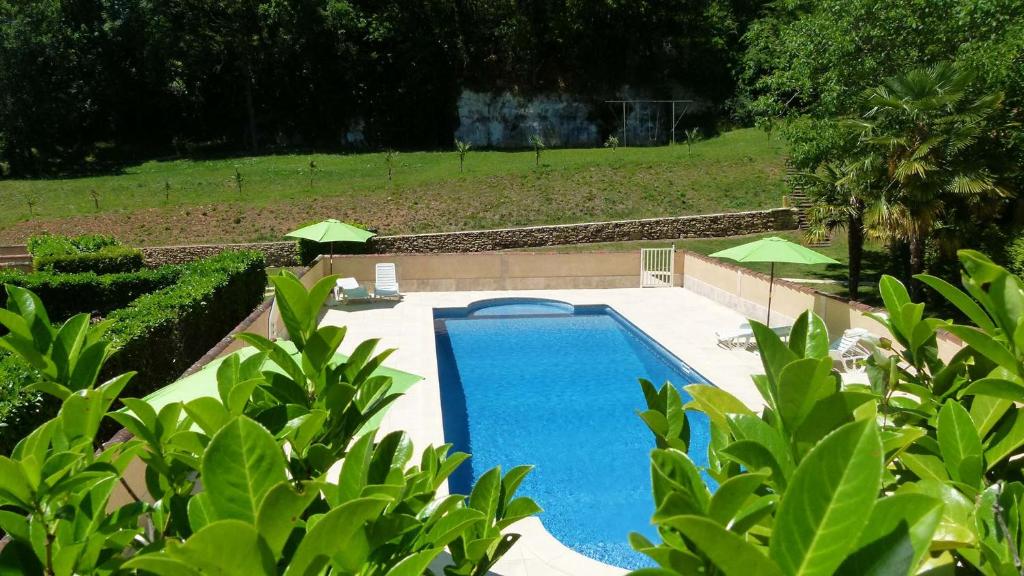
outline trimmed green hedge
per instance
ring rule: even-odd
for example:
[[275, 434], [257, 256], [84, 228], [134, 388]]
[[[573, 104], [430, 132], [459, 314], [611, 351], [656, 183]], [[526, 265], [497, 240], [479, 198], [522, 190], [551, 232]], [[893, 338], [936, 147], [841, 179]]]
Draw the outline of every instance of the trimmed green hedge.
[[124, 246], [113, 236], [90, 234], [73, 237], [45, 233], [30, 238], [27, 243], [28, 251], [33, 257], [33, 266], [38, 271], [48, 271], [68, 273], [90, 272], [105, 273], [132, 272], [143, 268], [143, 254], [140, 250]]
[[[164, 274], [165, 287], [139, 297], [107, 315], [113, 322], [108, 334], [118, 349], [105, 367], [104, 377], [108, 378], [127, 371], [139, 372], [125, 390], [123, 397], [141, 397], [175, 380], [190, 366], [208, 351], [261, 303], [266, 285], [265, 263], [262, 252], [228, 252], [184, 265], [131, 274], [100, 276], [93, 274], [70, 275], [8, 274], [0, 275], [0, 283], [15, 283], [36, 291], [40, 286], [52, 291], [47, 295], [39, 294], [49, 310], [58, 310], [65, 299], [82, 293], [90, 278], [96, 283], [106, 283], [107, 289], [114, 293], [118, 281], [108, 279], [118, 275], [126, 283], [131, 276]], [[7, 455], [17, 440], [54, 414], [58, 406], [22, 389], [31, 379], [31, 370], [0, 351], [0, 453]], [[65, 296], [57, 295], [57, 289], [43, 280], [57, 281], [67, 291]], [[26, 278], [36, 278], [36, 285]]]
[[120, 242], [114, 236], [95, 234], [87, 234], [74, 237], [46, 233], [30, 237], [27, 242], [28, 253], [35, 257], [40, 257], [97, 252], [106, 248], [120, 246]]
[[26, 390], [26, 386], [34, 381], [33, 370], [22, 362], [4, 351], [0, 351], [0, 454], [9, 454], [18, 440], [28, 435], [42, 422], [53, 417], [59, 409], [60, 403], [51, 398], [44, 398], [41, 394]]
[[57, 255], [39, 256], [33, 258], [33, 265], [36, 271], [48, 271], [62, 273], [94, 272], [100, 274], [137, 271], [144, 267], [142, 250], [123, 246], [115, 246], [102, 249], [96, 252]]
[[127, 397], [140, 397], [176, 380], [187, 368], [201, 357], [262, 302], [266, 285], [265, 261], [262, 253], [254, 251], [222, 253], [211, 258], [185, 265], [183, 273], [174, 285], [140, 297], [126, 307], [115, 311], [108, 318], [115, 321], [108, 334], [119, 350], [105, 367], [107, 376], [111, 376], [132, 370], [139, 372], [123, 394]]
[[[156, 291], [174, 284], [182, 274], [184, 266], [165, 266], [157, 269], [145, 269], [135, 272], [100, 275], [92, 272], [65, 274], [50, 272], [23, 273], [15, 271], [0, 272], [0, 286], [8, 283], [27, 288], [37, 294], [44, 303], [52, 321], [62, 321], [80, 312], [97, 313], [104, 316], [115, 310], [126, 306], [140, 296]], [[0, 309], [6, 305], [6, 292], [0, 289]]]

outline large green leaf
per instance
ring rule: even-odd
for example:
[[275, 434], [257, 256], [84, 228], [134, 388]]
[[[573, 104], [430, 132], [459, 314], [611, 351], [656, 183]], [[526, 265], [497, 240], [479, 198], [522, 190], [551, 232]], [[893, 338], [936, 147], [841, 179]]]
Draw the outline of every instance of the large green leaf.
[[708, 510], [708, 516], [723, 526], [728, 528], [735, 515], [740, 511], [758, 488], [764, 484], [767, 479], [767, 474], [753, 472], [733, 476], [721, 484], [712, 496]]
[[1004, 379], [987, 377], [976, 380], [965, 387], [959, 394], [960, 397], [968, 395], [981, 395], [1004, 399], [1016, 402], [1024, 402], [1024, 386], [1015, 382]]
[[285, 576], [315, 576], [340, 552], [347, 549], [349, 554], [353, 554], [366, 547], [364, 525], [369, 520], [378, 516], [392, 500], [382, 496], [373, 496], [351, 500], [333, 509], [322, 517], [307, 533], [296, 550], [285, 572]]
[[904, 575], [916, 573], [916, 568], [928, 550], [942, 516], [943, 504], [941, 500], [922, 494], [907, 493], [890, 496], [877, 502], [856, 546], [856, 552], [849, 556], [839, 569], [839, 573], [852, 576], [881, 575]]
[[768, 394], [765, 399], [771, 406], [777, 402], [777, 388], [780, 375], [784, 367], [798, 359], [797, 355], [784, 344], [776, 333], [765, 325], [753, 320], [750, 324], [755, 337], [767, 378], [766, 387]]
[[256, 525], [258, 531], [263, 538], [274, 555], [279, 555], [293, 529], [300, 524], [302, 514], [312, 501], [319, 494], [320, 484], [306, 482], [297, 484], [289, 481], [284, 481], [271, 488], [263, 499], [259, 508]]
[[842, 426], [824, 439], [810, 451], [797, 468], [780, 504], [770, 546], [770, 555], [786, 575], [823, 576], [832, 574], [844, 559], [869, 518], [880, 488], [883, 468], [883, 451], [877, 427], [873, 421], [857, 421]]
[[937, 440], [947, 469], [953, 479], [975, 487], [980, 484], [983, 467], [982, 445], [974, 423], [966, 409], [957, 402], [949, 401], [944, 404], [938, 415], [937, 422]]
[[978, 304], [970, 296], [944, 280], [934, 276], [919, 274], [914, 277], [934, 289], [960, 310], [977, 326], [988, 331], [994, 330], [995, 326], [991, 319]]
[[774, 562], [741, 536], [727, 530], [713, 521], [702, 516], [677, 516], [662, 522], [662, 525], [676, 529], [692, 541], [697, 548], [710, 559], [713, 564], [727, 576], [780, 576], [784, 574]]
[[1002, 344], [987, 334], [973, 327], [954, 325], [946, 329], [962, 340], [972, 348], [998, 365], [1012, 371], [1016, 369], [1017, 362], [1015, 356]]
[[988, 447], [985, 451], [985, 459], [988, 470], [995, 467], [1005, 459], [1015, 454], [1024, 444], [1024, 412], [1018, 408], [1014, 408], [1010, 416], [1004, 419], [990, 437]]
[[653, 494], [657, 508], [656, 518], [686, 514], [706, 514], [710, 500], [710, 493], [697, 468], [684, 452], [674, 449], [655, 450], [651, 454], [651, 467]]
[[255, 524], [259, 507], [266, 493], [276, 484], [286, 480], [284, 457], [272, 435], [256, 422], [243, 416], [234, 419], [223, 427], [215, 434], [203, 456], [201, 467], [204, 488], [209, 495], [214, 519], [236, 519]]
[[700, 384], [692, 384], [684, 387], [684, 391], [690, 395], [696, 405], [716, 424], [724, 428], [728, 425], [728, 415], [735, 414], [744, 414], [751, 415], [755, 414], [746, 405], [734, 396], [716, 386]]
[[799, 428], [816, 403], [839, 391], [839, 383], [832, 373], [832, 363], [830, 359], [805, 358], [793, 362], [784, 367], [779, 376], [777, 410], [784, 424], [791, 433]]
[[431, 562], [436, 557], [442, 552], [443, 548], [435, 548], [415, 553], [404, 558], [387, 572], [384, 576], [422, 576]]
[[904, 484], [897, 490], [897, 494], [922, 494], [943, 502], [942, 516], [931, 543], [931, 550], [971, 548], [977, 541], [974, 507], [973, 503], [950, 483], [928, 479]]
[[309, 330], [309, 324], [314, 321], [319, 309], [313, 310], [308, 293], [300, 281], [292, 275], [282, 274], [268, 277], [268, 279], [275, 289], [275, 293], [282, 320], [285, 325], [289, 338], [300, 352], [303, 350]]
[[822, 318], [810, 311], [806, 311], [797, 318], [792, 327], [788, 341], [789, 348], [801, 358], [828, 358], [829, 340], [826, 326]]
[[275, 560], [271, 552], [252, 525], [238, 520], [221, 520], [208, 525], [193, 535], [182, 546], [168, 547], [167, 555], [197, 570], [202, 574], [247, 575], [258, 576], [262, 575], [271, 576], [276, 574]]
[[475, 484], [469, 498], [469, 507], [483, 513], [489, 525], [494, 520], [500, 503], [501, 495], [501, 467], [495, 467], [484, 473]]

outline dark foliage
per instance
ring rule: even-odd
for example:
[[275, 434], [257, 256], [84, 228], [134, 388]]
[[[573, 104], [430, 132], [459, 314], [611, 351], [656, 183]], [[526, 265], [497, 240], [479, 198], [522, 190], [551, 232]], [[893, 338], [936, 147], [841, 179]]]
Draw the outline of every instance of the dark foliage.
[[457, 124], [456, 103], [463, 88], [531, 93], [569, 92], [599, 103], [627, 86], [660, 94], [682, 87], [718, 103], [731, 97], [740, 37], [763, 3], [759, 0], [685, 0], [620, 2], [551, 0], [245, 0], [185, 0], [177, 2], [106, 0], [84, 3], [53, 0], [0, 0], [0, 159], [11, 174], [34, 175], [108, 168], [132, 157], [207, 153], [226, 154], [277, 148], [339, 148], [352, 143], [345, 134], [358, 127], [371, 147], [448, 147]]

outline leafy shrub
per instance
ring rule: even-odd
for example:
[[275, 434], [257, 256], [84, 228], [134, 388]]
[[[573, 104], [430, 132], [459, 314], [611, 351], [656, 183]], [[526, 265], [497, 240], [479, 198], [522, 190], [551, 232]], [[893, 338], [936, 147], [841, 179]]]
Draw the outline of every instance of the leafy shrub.
[[1007, 268], [1013, 273], [1019, 276], [1024, 276], [1024, 231], [1014, 236], [1006, 245], [1005, 252]]
[[[212, 258], [187, 264], [124, 274], [98, 275], [92, 273], [74, 274], [37, 273], [0, 275], [0, 281], [39, 292], [42, 302], [53, 302], [53, 318], [65, 319], [83, 311], [98, 311], [110, 320], [108, 336], [115, 341], [117, 353], [107, 365], [110, 370], [141, 370], [145, 374], [132, 380], [132, 391], [141, 396], [174, 380], [250, 313], [262, 299], [266, 282], [262, 253], [256, 252], [226, 252]], [[0, 423], [7, 427], [0, 426], [0, 449], [9, 449], [19, 434], [45, 420], [59, 405], [33, 392], [25, 392], [20, 387], [30, 370], [25, 364], [11, 356], [0, 360]]]
[[66, 255], [81, 253], [94, 253], [106, 248], [121, 246], [120, 242], [113, 236], [94, 234], [87, 234], [74, 237], [46, 233], [30, 237], [27, 243], [28, 253], [35, 257]]
[[[156, 269], [145, 269], [134, 272], [103, 274], [88, 272], [65, 274], [50, 272], [19, 273], [11, 272], [0, 272], [0, 284], [12, 284], [29, 289], [38, 295], [46, 305], [53, 320], [62, 321], [80, 312], [95, 313], [105, 316], [116, 309], [123, 308], [140, 296], [170, 286], [180, 277], [184, 266], [164, 266]], [[6, 293], [0, 293], [0, 307], [6, 304]]]
[[[237, 354], [227, 357], [217, 371], [217, 396], [169, 404], [158, 411], [140, 399], [123, 398], [126, 411], [110, 411], [133, 375], [125, 373], [99, 384], [111, 345], [83, 314], [58, 327], [50, 323], [41, 302], [28, 291], [10, 286], [8, 313], [0, 317], [9, 330], [0, 345], [16, 350], [24, 361], [40, 366], [40, 388], [63, 404], [59, 413], [19, 443], [10, 458], [0, 457], [0, 528], [12, 537], [0, 556], [0, 565], [19, 574], [104, 574], [141, 572], [162, 575], [195, 574], [358, 574], [362, 576], [421, 576], [449, 549], [443, 570], [446, 576], [483, 576], [520, 537], [505, 532], [511, 524], [541, 511], [532, 500], [514, 495], [531, 467], [495, 468], [482, 475], [469, 495], [439, 494], [440, 487], [469, 455], [449, 452], [452, 446], [426, 447], [418, 463], [412, 463], [413, 446], [404, 432], [393, 432], [375, 442], [375, 430], [364, 430], [372, 418], [396, 399], [390, 377], [374, 373], [392, 350], [375, 353], [376, 340], [361, 343], [344, 363], [334, 360], [346, 330], [333, 326], [317, 327], [317, 315], [336, 277], [324, 278], [308, 292], [294, 275], [272, 278], [282, 301], [282, 316], [301, 358], [296, 361], [282, 345], [253, 334], [243, 338], [262, 352], [242, 362]], [[155, 501], [114, 504], [113, 489], [136, 456], [146, 464], [145, 485]], [[114, 420], [130, 431], [134, 438], [96, 450], [102, 419]], [[79, 348], [55, 345], [66, 340], [84, 343]], [[266, 363], [275, 364], [280, 372], [262, 370]]]
[[109, 315], [112, 324], [108, 334], [117, 352], [108, 365], [111, 374], [133, 370], [141, 374], [132, 381], [131, 394], [142, 396], [174, 380], [213, 346], [262, 302], [266, 285], [264, 254], [255, 251], [223, 252], [225, 253], [185, 265], [177, 281], [166, 288], [144, 295]]
[[34, 371], [19, 358], [11, 355], [0, 349], [0, 454], [9, 454], [18, 440], [31, 432], [41, 423], [54, 416], [59, 408], [60, 403], [26, 387], [36, 379]]
[[33, 265], [36, 271], [48, 271], [64, 273], [95, 272], [99, 274], [136, 271], [144, 266], [142, 250], [120, 246], [103, 248], [98, 251], [59, 255], [39, 256], [33, 258]]
[[[767, 407], [757, 415], [727, 391], [703, 384], [683, 388], [694, 401], [686, 403], [669, 383], [660, 390], [642, 382], [649, 409], [641, 415], [657, 439], [651, 458], [655, 516], [662, 542], [656, 544], [637, 534], [631, 535], [632, 546], [654, 559], [662, 568], [636, 574], [881, 574], [966, 573], [998, 576], [1020, 573], [1024, 544], [1024, 493], [1019, 456], [1024, 443], [1024, 302], [1024, 282], [979, 253], [967, 250], [959, 252], [965, 292], [937, 277], [919, 274], [916, 278], [946, 299], [971, 325], [924, 317], [925, 304], [912, 302], [904, 284], [885, 275], [879, 285], [887, 314], [869, 315], [885, 327], [893, 339], [882, 339], [867, 362], [868, 384], [845, 384], [833, 369], [824, 322], [810, 311], [799, 317], [786, 344], [766, 326], [752, 322], [765, 372], [753, 380]], [[688, 411], [702, 412], [711, 422], [708, 466], [701, 471], [688, 457]], [[940, 329], [960, 337], [966, 346], [946, 362], [939, 358], [937, 336]], [[702, 472], [719, 484], [713, 495], [704, 483]]]
[[135, 271], [143, 267], [143, 257], [140, 250], [122, 246], [118, 240], [111, 236], [92, 234], [71, 237], [46, 233], [31, 237], [27, 244], [29, 252], [33, 257], [33, 266], [38, 271], [49, 271], [71, 273], [83, 272], [110, 273]]

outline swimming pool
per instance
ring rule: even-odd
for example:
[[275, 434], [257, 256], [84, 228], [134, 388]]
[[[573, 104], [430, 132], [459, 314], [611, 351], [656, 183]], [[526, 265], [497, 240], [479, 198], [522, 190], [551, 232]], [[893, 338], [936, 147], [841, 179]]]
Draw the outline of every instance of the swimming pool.
[[[628, 546], [628, 533], [637, 531], [656, 541], [657, 535], [649, 521], [653, 510], [648, 457], [655, 441], [636, 413], [647, 408], [637, 379], [644, 377], [659, 385], [667, 380], [678, 386], [707, 381], [607, 305], [577, 306], [548, 300], [502, 299], [479, 302], [464, 308], [442, 308], [434, 311], [445, 440], [473, 456], [449, 481], [453, 492], [467, 493], [478, 475], [499, 464], [505, 470], [522, 463], [536, 465], [519, 492], [534, 498], [545, 511], [540, 517], [546, 529], [563, 544], [591, 558], [628, 569], [652, 565], [651, 561]], [[691, 414], [691, 457], [699, 466], [707, 463], [708, 423], [701, 415]]]

